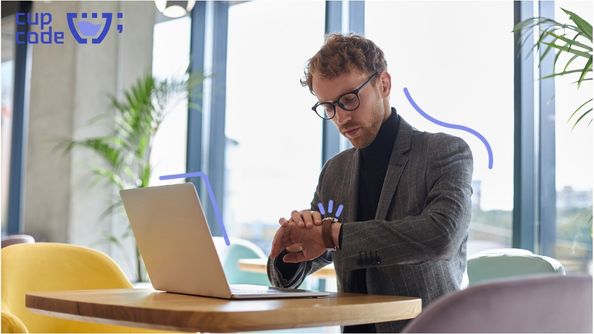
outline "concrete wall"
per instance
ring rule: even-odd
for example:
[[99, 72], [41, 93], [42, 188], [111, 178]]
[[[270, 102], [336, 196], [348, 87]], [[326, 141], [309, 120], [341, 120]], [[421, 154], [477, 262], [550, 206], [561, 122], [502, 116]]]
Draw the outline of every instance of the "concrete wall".
[[[25, 166], [24, 231], [33, 235], [40, 240], [80, 244], [103, 250], [115, 258], [130, 276], [134, 277], [133, 245], [128, 241], [123, 254], [119, 247], [105, 242], [107, 236], [114, 233], [120, 235], [126, 228], [125, 219], [120, 215], [100, 219], [101, 214], [116, 198], [116, 190], [102, 182], [93, 185], [92, 168], [102, 163], [93, 153], [76, 148], [70, 155], [56, 148], [60, 140], [68, 138], [81, 139], [110, 133], [113, 128], [113, 117], [109, 116], [91, 124], [92, 119], [109, 111], [109, 95], [121, 95], [122, 90], [128, 88], [144, 73], [150, 73], [152, 61], [153, 28], [155, 20], [155, 7], [153, 2], [55, 2], [34, 2], [33, 12], [51, 12], [53, 17], [53, 31], [66, 31], [65, 43], [60, 45], [34, 45], [32, 51], [29, 130]], [[123, 12], [123, 33], [117, 35], [114, 21], [108, 34], [101, 44], [79, 44], [70, 37], [65, 17], [67, 12], [119, 12]]]

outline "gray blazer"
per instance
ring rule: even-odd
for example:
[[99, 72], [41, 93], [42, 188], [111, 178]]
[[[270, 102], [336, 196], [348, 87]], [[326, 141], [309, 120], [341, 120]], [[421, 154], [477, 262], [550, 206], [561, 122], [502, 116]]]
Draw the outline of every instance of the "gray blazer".
[[[401, 118], [397, 137], [392, 151], [375, 218], [368, 221], [356, 221], [359, 162], [359, 150], [354, 148], [341, 152], [326, 163], [321, 172], [318, 185], [311, 205], [312, 210], [316, 210], [319, 202], [326, 204], [332, 199], [336, 208], [341, 202], [345, 207], [340, 219], [343, 223], [341, 249], [334, 252], [327, 252], [315, 260], [301, 263], [293, 277], [284, 277], [273, 261], [269, 259], [268, 274], [271, 284], [281, 287], [298, 287], [306, 276], [333, 261], [336, 269], [339, 292], [352, 292], [351, 270], [366, 269], [367, 293], [421, 297], [424, 307], [439, 297], [459, 289], [466, 266], [466, 245], [471, 212], [471, 183], [473, 167], [472, 154], [467, 144], [460, 138], [441, 133], [435, 134], [417, 131]], [[377, 332], [396, 332], [402, 329], [404, 322], [376, 323]]]

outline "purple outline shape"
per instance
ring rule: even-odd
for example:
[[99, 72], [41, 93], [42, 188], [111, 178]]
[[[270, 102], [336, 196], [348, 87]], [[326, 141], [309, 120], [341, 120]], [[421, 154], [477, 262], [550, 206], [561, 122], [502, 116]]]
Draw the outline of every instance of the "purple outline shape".
[[[336, 213], [335, 214], [335, 218], [338, 218], [341, 214], [343, 210], [344, 207], [343, 204], [340, 204], [337, 209]], [[328, 213], [332, 213], [334, 202], [331, 198], [328, 203]], [[319, 209], [321, 214], [324, 215], [326, 214], [323, 203], [321, 202], [318, 203], [318, 207]]]
[[428, 120], [438, 125], [448, 128], [460, 130], [465, 131], [477, 137], [485, 146], [487, 151], [488, 157], [488, 168], [491, 169], [493, 168], [493, 153], [490, 145], [484, 136], [477, 131], [473, 129], [466, 126], [444, 122], [436, 119], [425, 112], [418, 106], [412, 98], [406, 86], [404, 89], [404, 93], [408, 100], [415, 109], [424, 117]]
[[323, 215], [325, 215], [325, 210], [322, 202], [319, 202], [318, 205], [319, 210], [320, 208], [320, 213]]
[[226, 245], [230, 247], [230, 242], [220, 213], [214, 193], [210, 184], [208, 176], [202, 172], [189, 172], [191, 173], [176, 174], [168, 175], [164, 175], [159, 177], [160, 180], [169, 180], [174, 179], [185, 178], [200, 177], [206, 185], [208, 195], [211, 203], [218, 223], [221, 229]]
[[339, 218], [339, 217], [341, 214], [343, 210], [343, 204], [340, 204], [335, 214], [335, 217], [338, 218]]

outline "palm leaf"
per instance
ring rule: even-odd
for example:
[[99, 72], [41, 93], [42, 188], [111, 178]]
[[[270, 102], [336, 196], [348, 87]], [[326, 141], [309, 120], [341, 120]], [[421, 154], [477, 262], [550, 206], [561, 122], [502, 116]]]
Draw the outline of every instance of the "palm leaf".
[[592, 56], [591, 56], [581, 72], [580, 76], [577, 83], [579, 88], [581, 84], [584, 80], [587, 73], [592, 71], [592, 60], [593, 60]]
[[116, 147], [112, 145], [111, 137], [99, 137], [97, 138], [91, 138], [79, 141], [73, 141], [73, 145], [78, 146], [84, 147], [90, 149], [106, 161], [112, 168], [117, 169], [121, 166], [122, 160], [122, 152]]
[[580, 69], [575, 69], [577, 70], [572, 70], [559, 72], [548, 75], [541, 77], [541, 79], [546, 79], [558, 76], [561, 76], [573, 73], [580, 73], [583, 71]]
[[[113, 117], [114, 123], [114, 131], [110, 135], [88, 138], [81, 140], [64, 140], [58, 145], [67, 153], [76, 147], [87, 149], [103, 160], [105, 164], [89, 168], [95, 177], [92, 185], [96, 185], [98, 181], [103, 180], [116, 189], [122, 189], [132, 187], [145, 187], [149, 185], [152, 171], [150, 161], [151, 145], [156, 133], [172, 106], [182, 101], [186, 100], [191, 108], [199, 110], [199, 106], [191, 103], [191, 97], [199, 95], [198, 88], [203, 82], [203, 76], [187, 73], [183, 78], [177, 79], [158, 80], [149, 74], [141, 76], [131, 87], [120, 93], [119, 97], [109, 96], [109, 102], [110, 110], [95, 117], [92, 121], [98, 120], [104, 117]], [[119, 199], [107, 207], [101, 215], [100, 220], [112, 214], [114, 210], [121, 208], [121, 203]], [[121, 247], [121, 243], [117, 236], [109, 235], [108, 241]]]
[[[594, 109], [590, 108], [579, 117], [575, 122], [572, 128], [573, 130], [581, 120], [592, 112], [592, 110]], [[590, 122], [591, 124], [591, 121]]]
[[[577, 41], [576, 38], [572, 39], [570, 39], [562, 35], [558, 35], [552, 32], [548, 31], [547, 30], [546, 34], [554, 37], [566, 43], [567, 46], [571, 48], [575, 46], [580, 47], [587, 50], [586, 51], [586, 52], [590, 51], [591, 53], [592, 49], [593, 48], [589, 46], [584, 44]], [[579, 33], [576, 37], [581, 35]]]
[[588, 38], [591, 43], [593, 39], [592, 34], [593, 30], [592, 25], [578, 15], [571, 11], [561, 8], [565, 13], [569, 15], [571, 21], [572, 20], [576, 25], [577, 29], [581, 32]]
[[[566, 24], [560, 23], [552, 19], [540, 17], [533, 17], [520, 22], [514, 26], [513, 32], [520, 34], [519, 42], [522, 48], [532, 35], [534, 28], [538, 26], [540, 29], [539, 35], [532, 47], [528, 53], [529, 58], [536, 48], [539, 52], [539, 66], [550, 53], [551, 51], [555, 51], [555, 55], [552, 68], [556, 68], [562, 54], [567, 54], [571, 56], [567, 62], [563, 65], [563, 69], [559, 72], [540, 77], [541, 80], [555, 77], [575, 74], [580, 73], [577, 82], [578, 89], [584, 81], [590, 81], [593, 79], [587, 75], [592, 73], [592, 25], [574, 12], [561, 8], [569, 17], [570, 23]], [[582, 113], [581, 112], [593, 100], [591, 99], [584, 103], [571, 114], [569, 120], [577, 118], [574, 127], [587, 116], [592, 114], [592, 107]], [[569, 67], [579, 58], [585, 58], [587, 63], [581, 68], [573, 68]], [[570, 38], [570, 33], [573, 38]], [[591, 119], [588, 126], [592, 121]]]
[[[587, 104], [592, 102], [594, 100], [591, 98], [585, 102], [574, 111], [571, 115], [568, 120], [570, 120], [575, 116], [577, 115], [579, 111], [587, 105]], [[575, 123], [573, 127], [576, 127], [574, 126], [578, 124], [576, 123]], [[586, 111], [585, 114], [586, 114], [590, 111]], [[591, 109], [590, 110], [591, 112]]]
[[557, 45], [553, 43], [544, 42], [542, 43], [556, 49], [570, 53], [581, 56], [585, 58], [589, 58], [590, 54], [587, 52], [576, 50], [571, 49], [571, 47], [567, 45]]
[[[565, 71], [566, 71], [571, 63], [577, 58], [580, 56], [576, 55], [573, 55], [565, 65], [564, 69], [562, 70]], [[562, 54], [560, 51], [557, 55], [558, 56]]]

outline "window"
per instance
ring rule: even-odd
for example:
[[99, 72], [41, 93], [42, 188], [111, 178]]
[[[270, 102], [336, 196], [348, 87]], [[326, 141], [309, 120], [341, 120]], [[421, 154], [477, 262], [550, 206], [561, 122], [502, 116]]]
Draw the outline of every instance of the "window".
[[[556, 78], [555, 85], [556, 135], [556, 174], [557, 196], [557, 237], [555, 251], [555, 256], [564, 266], [568, 272], [574, 272], [591, 273], [592, 257], [592, 192], [593, 148], [592, 127], [587, 125], [592, 115], [572, 130], [575, 119], [568, 121], [569, 117], [575, 109], [587, 100], [592, 98], [592, 81], [587, 81], [578, 89], [575, 83], [578, 77], [562, 76]], [[564, 8], [574, 12], [592, 23], [592, 2], [565, 1], [555, 2], [555, 19], [559, 22], [569, 22], [568, 17], [560, 8]], [[564, 64], [568, 59], [561, 58], [558, 64]], [[582, 68], [585, 63], [575, 64], [575, 68]], [[563, 70], [558, 66], [557, 71]]]
[[224, 220], [230, 236], [238, 237], [252, 241], [267, 252], [278, 225], [278, 218], [288, 216], [292, 210], [308, 208], [313, 195], [321, 167], [321, 119], [308, 108], [317, 100], [299, 83], [306, 61], [322, 46], [324, 35], [324, 1], [286, 3], [250, 2], [233, 5], [229, 10], [227, 71], [226, 122], [225, 133], [227, 137]]
[[[188, 104], [186, 99], [182, 99], [172, 107], [161, 125], [154, 140], [151, 156], [151, 163], [153, 167], [153, 171], [150, 184], [159, 184], [158, 176], [169, 174], [184, 173], [186, 169], [187, 123]], [[180, 18], [157, 23], [154, 28], [153, 61], [152, 72], [155, 77], [161, 80], [166, 79], [180, 79], [184, 74], [189, 64], [190, 48], [190, 28], [191, 20], [188, 15]], [[182, 178], [175, 182], [183, 182]]]
[[[484, 249], [510, 247], [513, 199], [513, 148], [514, 126], [513, 83], [513, 5], [512, 1], [472, 2], [446, 2], [399, 1], [395, 2], [366, 2], [365, 32], [385, 53], [392, 80], [391, 101], [403, 118], [417, 129], [432, 132], [444, 132], [463, 138], [470, 146], [474, 158], [473, 191], [473, 208], [468, 247], [469, 256]], [[444, 128], [432, 123], [420, 115], [408, 101], [403, 91], [407, 87], [412, 98], [423, 111], [440, 121], [468, 126], [477, 131], [486, 138], [493, 150], [493, 169], [488, 169], [488, 155], [484, 144], [476, 137], [466, 132]]]
[[14, 77], [14, 57], [15, 33], [14, 28], [15, 26], [14, 15], [7, 17], [3, 17], [1, 22], [2, 28], [1, 72], [1, 149], [1, 199], [2, 197], [1, 208], [2, 215], [1, 220], [1, 229], [3, 234], [6, 232], [8, 223], [8, 201], [10, 173], [10, 164], [12, 125], [13, 95]]

